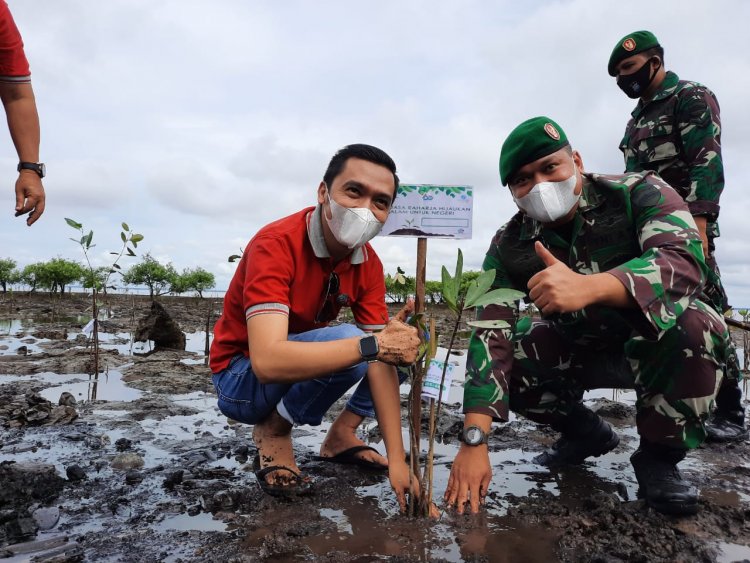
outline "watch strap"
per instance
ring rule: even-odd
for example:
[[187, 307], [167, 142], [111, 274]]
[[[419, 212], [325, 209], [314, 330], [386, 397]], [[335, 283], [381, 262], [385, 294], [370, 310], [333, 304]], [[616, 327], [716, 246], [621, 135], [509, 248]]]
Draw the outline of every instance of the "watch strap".
[[31, 170], [35, 172], [40, 178], [44, 178], [46, 174], [46, 168], [44, 163], [38, 162], [28, 162], [20, 161], [17, 167], [17, 171], [20, 172], [23, 170]]

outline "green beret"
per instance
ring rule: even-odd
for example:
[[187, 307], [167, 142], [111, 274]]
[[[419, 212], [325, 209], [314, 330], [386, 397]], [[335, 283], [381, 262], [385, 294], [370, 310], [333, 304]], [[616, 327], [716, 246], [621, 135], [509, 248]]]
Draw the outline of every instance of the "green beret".
[[525, 121], [516, 127], [509, 135], [502, 146], [500, 155], [499, 168], [502, 185], [507, 185], [509, 177], [522, 167], [538, 159], [553, 153], [570, 144], [564, 132], [556, 122], [546, 116], [538, 116]]
[[627, 35], [618, 42], [611, 54], [608, 65], [608, 72], [610, 76], [616, 76], [615, 66], [624, 59], [652, 48], [660, 45], [653, 32], [642, 30]]

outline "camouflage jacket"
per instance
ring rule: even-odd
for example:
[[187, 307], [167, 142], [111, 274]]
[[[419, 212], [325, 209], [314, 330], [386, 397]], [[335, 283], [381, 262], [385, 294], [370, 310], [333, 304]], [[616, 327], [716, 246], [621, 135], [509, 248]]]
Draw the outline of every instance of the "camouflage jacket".
[[716, 222], [719, 212], [719, 199], [724, 186], [724, 177], [720, 139], [720, 111], [716, 97], [708, 88], [698, 83], [680, 80], [676, 74], [670, 71], [666, 75], [660, 90], [647, 102], [640, 100], [632, 113], [620, 146], [624, 155], [626, 172], [655, 171], [682, 196], [688, 204], [691, 214], [707, 216], [710, 225], [709, 234], [718, 237]]
[[[576, 326], [600, 327], [616, 343], [623, 343], [634, 330], [647, 338], [655, 339], [675, 324], [677, 318], [695, 298], [701, 297], [708, 270], [703, 258], [700, 236], [686, 204], [677, 193], [651, 172], [608, 176], [585, 173], [582, 195], [574, 219], [563, 228], [551, 229], [519, 212], [495, 234], [484, 261], [483, 270], [496, 269], [494, 288], [511, 288], [526, 292], [528, 279], [545, 267], [534, 251], [534, 241], [539, 240], [558, 258], [574, 271], [583, 274], [607, 272], [615, 276], [633, 297], [638, 307], [631, 309], [616, 309], [593, 305], [579, 312], [553, 317], [561, 330], [575, 330]], [[511, 322], [511, 328], [499, 330], [476, 329], [470, 339], [464, 395], [464, 411], [487, 414], [498, 420], [508, 420], [508, 376], [512, 366], [516, 311], [511, 307], [489, 306], [478, 313], [482, 320], [503, 319]]]

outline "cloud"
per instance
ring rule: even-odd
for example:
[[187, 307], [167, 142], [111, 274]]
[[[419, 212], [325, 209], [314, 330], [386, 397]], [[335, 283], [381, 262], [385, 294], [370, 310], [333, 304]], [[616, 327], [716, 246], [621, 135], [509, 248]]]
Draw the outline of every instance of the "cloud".
[[[314, 192], [333, 153], [344, 144], [368, 141], [393, 155], [404, 182], [466, 184], [475, 186], [473, 241], [429, 241], [428, 276], [437, 280], [442, 263], [452, 268], [458, 246], [463, 250], [468, 268], [479, 268], [493, 233], [514, 213], [514, 205], [498, 181], [497, 161], [502, 140], [517, 123], [533, 115], [547, 114], [561, 123], [591, 171], [618, 172], [624, 167], [618, 145], [633, 104], [606, 73], [606, 63], [615, 41], [628, 32], [649, 25], [666, 47], [667, 68], [711, 86], [721, 101], [726, 178], [718, 256], [733, 303], [750, 305], [745, 279], [750, 227], [743, 213], [750, 205], [743, 175], [744, 155], [750, 151], [750, 114], [746, 110], [750, 71], [744, 40], [750, 5], [742, 0], [727, 0], [709, 8], [696, 0], [635, 1], [623, 4], [585, 0], [436, 3], [428, 1], [357, 3], [334, 0], [312, 3], [299, 0], [271, 3], [222, 0], [209, 4], [195, 0], [9, 1], [27, 46], [42, 123], [42, 159], [48, 163], [49, 211], [31, 230], [9, 218], [0, 220], [1, 253], [23, 253], [23, 259], [75, 253], [62, 217], [73, 215], [94, 229], [104, 248], [123, 218], [145, 235], [143, 248], [170, 258], [177, 268], [201, 266], [217, 274], [217, 287], [226, 287], [235, 268], [225, 260], [266, 223], [314, 203]], [[373, 241], [388, 271], [413, 268], [417, 244], [411, 239], [377, 239]], [[8, 138], [0, 142], [0, 166], [6, 173], [0, 191], [0, 211], [11, 208], [15, 156]]]

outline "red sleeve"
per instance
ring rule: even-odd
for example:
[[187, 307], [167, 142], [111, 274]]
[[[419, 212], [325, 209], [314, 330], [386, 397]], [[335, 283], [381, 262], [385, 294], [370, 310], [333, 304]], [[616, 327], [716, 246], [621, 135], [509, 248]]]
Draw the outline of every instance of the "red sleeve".
[[13, 19], [8, 6], [5, 0], [0, 0], [0, 81], [7, 82], [30, 82], [30, 72], [29, 65], [24, 52], [22, 39]]
[[388, 321], [388, 313], [385, 301], [385, 282], [382, 264], [372, 249], [368, 249], [370, 254], [368, 260], [362, 265], [366, 267], [366, 273], [362, 285], [362, 290], [356, 302], [352, 304], [352, 312], [357, 326], [366, 331], [374, 331], [381, 330]]
[[288, 315], [290, 304], [289, 292], [293, 276], [293, 269], [290, 250], [281, 239], [274, 237], [256, 237], [251, 242], [245, 252], [245, 272], [243, 292], [243, 307], [245, 311], [246, 318], [263, 313], [283, 313]]

